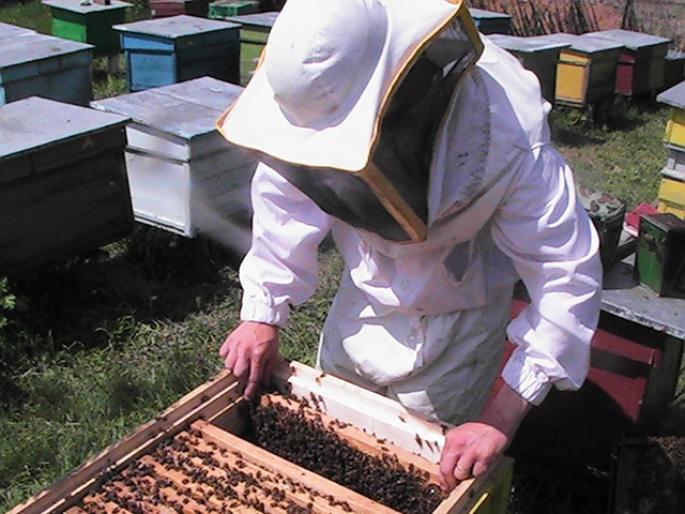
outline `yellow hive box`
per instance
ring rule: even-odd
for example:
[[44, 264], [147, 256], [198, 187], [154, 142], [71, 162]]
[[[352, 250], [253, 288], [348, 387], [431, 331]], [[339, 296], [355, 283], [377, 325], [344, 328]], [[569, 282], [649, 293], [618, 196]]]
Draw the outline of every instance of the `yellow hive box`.
[[685, 182], [663, 178], [659, 190], [659, 194], [658, 211], [664, 213], [671, 213], [685, 220]]
[[681, 109], [674, 109], [671, 117], [667, 124], [665, 136], [665, 142], [677, 146], [685, 148], [685, 110]]

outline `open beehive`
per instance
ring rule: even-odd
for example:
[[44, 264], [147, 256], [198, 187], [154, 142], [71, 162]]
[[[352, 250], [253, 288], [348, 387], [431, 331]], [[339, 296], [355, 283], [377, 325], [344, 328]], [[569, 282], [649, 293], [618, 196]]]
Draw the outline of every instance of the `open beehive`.
[[[186, 396], [157, 418], [90, 461], [42, 493], [13, 509], [10, 514], [104, 513], [117, 514], [180, 513], [184, 514], [245, 513], [343, 513], [394, 514], [398, 511], [352, 489], [357, 489], [391, 503], [397, 499], [407, 513], [504, 513], [509, 492], [511, 461], [503, 457], [478, 479], [463, 482], [446, 497], [437, 488], [439, 458], [445, 427], [416, 417], [394, 402], [302, 365], [295, 363], [279, 368], [275, 382], [289, 395], [264, 395], [259, 406], [250, 406], [241, 395], [241, 388], [233, 376], [224, 372]], [[347, 476], [334, 479], [351, 484], [349, 488], [276, 455], [284, 450], [292, 457], [325, 472], [332, 469]], [[356, 455], [357, 467], [342, 467], [350, 452]], [[301, 428], [283, 430], [290, 417]], [[284, 443], [278, 436], [284, 433], [291, 438]], [[306, 437], [297, 442], [298, 433]]]

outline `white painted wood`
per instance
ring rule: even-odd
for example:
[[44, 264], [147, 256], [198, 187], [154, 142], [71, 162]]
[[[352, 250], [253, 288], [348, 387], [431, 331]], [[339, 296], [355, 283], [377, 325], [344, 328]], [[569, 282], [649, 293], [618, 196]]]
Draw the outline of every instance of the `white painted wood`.
[[127, 169], [132, 195], [134, 213], [137, 220], [191, 238], [200, 233], [216, 235], [232, 234], [223, 240], [239, 252], [245, 252], [249, 243], [249, 220], [251, 216], [249, 184], [257, 164], [256, 158], [226, 141], [216, 129], [215, 122], [242, 91], [240, 87], [207, 77], [92, 103], [96, 109], [128, 115], [134, 120], [128, 127]]
[[319, 401], [322, 411], [330, 416], [352, 424], [379, 438], [387, 440], [435, 463], [439, 462], [441, 450], [444, 444], [444, 432], [450, 427], [445, 424], [436, 423], [406, 409], [397, 402], [378, 394], [364, 389], [296, 362], [292, 362], [289, 366], [280, 366], [275, 373], [275, 379], [280, 385], [290, 389], [291, 394], [309, 399], [313, 393]]

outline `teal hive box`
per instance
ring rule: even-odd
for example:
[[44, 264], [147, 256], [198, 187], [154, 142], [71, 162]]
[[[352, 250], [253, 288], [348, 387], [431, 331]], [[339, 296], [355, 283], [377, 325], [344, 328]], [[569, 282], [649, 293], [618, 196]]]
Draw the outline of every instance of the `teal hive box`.
[[509, 34], [511, 29], [512, 20], [512, 16], [505, 14], [481, 9], [469, 8], [469, 11], [479, 31], [484, 34], [492, 34], [496, 33], [505, 34]]
[[0, 34], [0, 105], [32, 96], [39, 96], [65, 102], [86, 105], [92, 97], [92, 46], [36, 33], [21, 33], [15, 36], [5, 37]]
[[12, 273], [36, 266], [57, 258], [90, 250], [119, 239], [130, 231], [134, 223], [124, 161], [126, 117], [99, 112], [95, 110], [36, 97], [31, 97], [0, 107], [0, 236], [0, 269], [5, 273]]
[[220, 0], [210, 4], [209, 9], [209, 17], [213, 19], [225, 19], [230, 16], [244, 15], [257, 13], [259, 8], [259, 2], [255, 1], [244, 1], [224, 0]]
[[208, 76], [234, 83], [239, 83], [240, 37], [238, 24], [183, 15], [142, 21], [113, 27], [121, 33], [122, 47], [125, 51], [128, 72], [129, 90], [133, 92], [171, 84], [204, 76]]
[[94, 45], [96, 55], [111, 55], [119, 53], [120, 47], [118, 34], [112, 30], [112, 25], [126, 22], [126, 9], [133, 4], [116, 0], [112, 0], [109, 6], [91, 2], [85, 5], [79, 0], [43, 0], [42, 3], [50, 7], [52, 19], [52, 32], [54, 36]]

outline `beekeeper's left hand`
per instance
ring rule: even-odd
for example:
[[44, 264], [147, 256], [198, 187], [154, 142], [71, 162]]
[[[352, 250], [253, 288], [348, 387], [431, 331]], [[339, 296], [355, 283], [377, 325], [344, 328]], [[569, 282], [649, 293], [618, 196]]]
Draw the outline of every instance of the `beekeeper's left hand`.
[[465, 423], [449, 430], [446, 434], [440, 464], [441, 484], [444, 490], [450, 491], [460, 482], [483, 474], [507, 448], [511, 442], [519, 425], [532, 406], [505, 383], [485, 409], [477, 421]]

